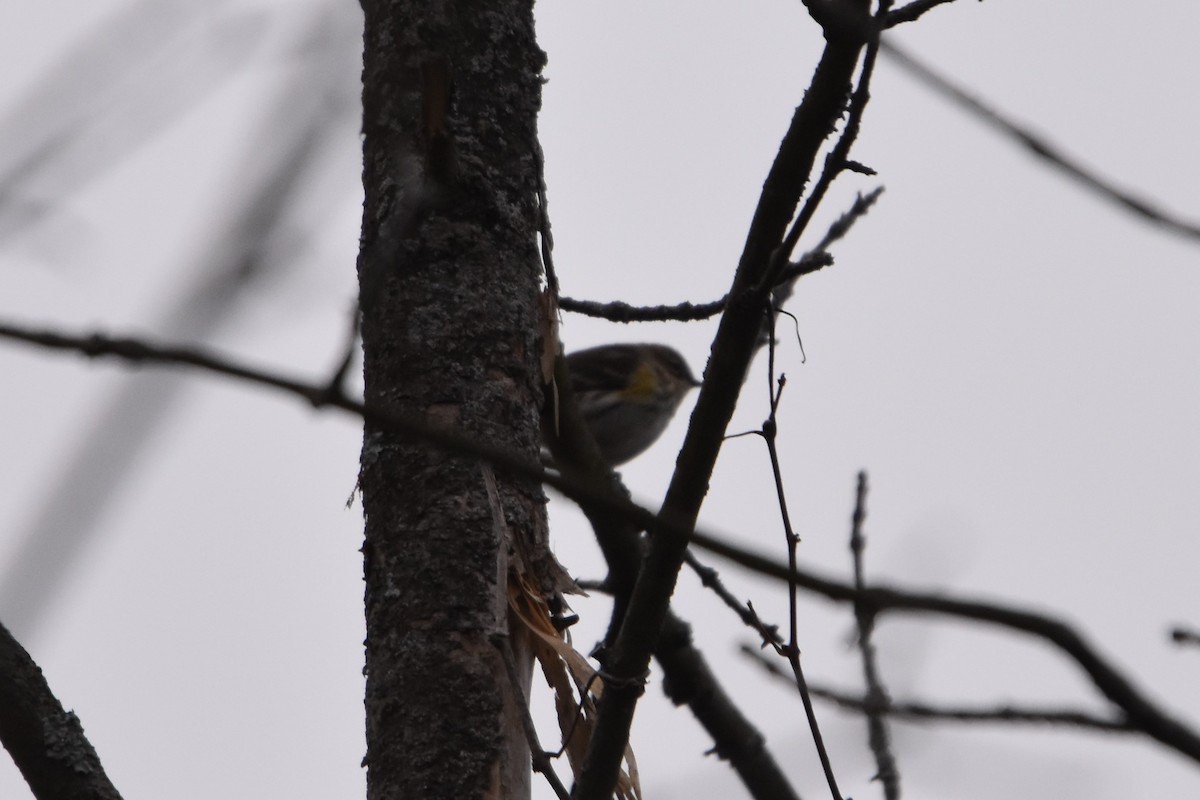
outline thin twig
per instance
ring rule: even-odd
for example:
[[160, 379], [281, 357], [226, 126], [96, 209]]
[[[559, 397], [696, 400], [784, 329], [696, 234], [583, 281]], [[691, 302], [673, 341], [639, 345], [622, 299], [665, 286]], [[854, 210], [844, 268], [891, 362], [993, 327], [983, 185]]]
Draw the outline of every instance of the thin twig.
[[[926, 702], [908, 701], [902, 702], [892, 701], [882, 713], [897, 721], [929, 724], [941, 722], [1021, 724], [1079, 728], [1109, 733], [1133, 734], [1142, 732], [1126, 719], [1110, 719], [1082, 710], [1055, 708], [1042, 709], [1004, 705], [992, 707], [964, 707], [940, 706]], [[865, 696], [839, 691], [811, 683], [810, 688], [813, 697], [859, 713], [865, 713], [869, 702]], [[747, 643], [739, 647], [740, 653], [754, 661], [775, 678], [792, 686], [793, 677], [757, 647]]]
[[[770, 402], [769, 416], [762, 426], [761, 435], [767, 446], [786, 543], [789, 572], [795, 574], [797, 566], [797, 550], [800, 539], [793, 528], [788, 510], [776, 440], [777, 428], [777, 412], [786, 380], [781, 374], [775, 381], [775, 339], [773, 333], [768, 338], [768, 387]], [[797, 585], [794, 579], [788, 582], [789, 640], [780, 650], [790, 664], [821, 765], [832, 796], [836, 800], [842, 800], [828, 752], [818, 722], [801, 663], [798, 639], [798, 624]], [[774, 311], [769, 316], [773, 322]]]
[[[866, 691], [864, 708], [868, 727], [868, 741], [877, 765], [876, 777], [882, 782], [886, 800], [900, 800], [900, 779], [895, 757], [891, 749], [890, 736], [884, 717], [891, 701], [882, 682], [872, 638], [875, 614], [861, 603], [855, 603], [855, 615], [858, 632], [858, 643], [862, 657]], [[859, 593], [865, 588], [864, 567], [865, 538], [862, 529], [866, 514], [867, 477], [865, 472], [860, 471], [857, 479], [856, 498], [852, 521], [850, 543], [853, 560], [855, 588]]]
[[710, 318], [723, 311], [727, 300], [726, 296], [718, 300], [704, 303], [683, 302], [671, 305], [643, 306], [635, 306], [621, 301], [603, 302], [580, 300], [561, 296], [559, 306], [565, 311], [622, 323], [657, 321], [696, 321]]
[[690, 551], [686, 556], [685, 561], [698, 576], [703, 586], [716, 594], [726, 606], [735, 612], [744, 624], [758, 633], [764, 646], [770, 645], [778, 648], [783, 645], [783, 640], [779, 633], [778, 625], [768, 624], [760, 618], [752, 603], [739, 601], [725, 586], [716, 570], [698, 560]]
[[[725, 309], [729, 298], [727, 294], [718, 300], [704, 303], [683, 302], [671, 305], [635, 306], [619, 301], [605, 303], [563, 297], [559, 298], [559, 307], [566, 311], [622, 323], [657, 321], [695, 321], [711, 318]], [[774, 288], [773, 301], [778, 306], [791, 295], [795, 282], [800, 278], [834, 264], [830, 248], [847, 234], [857, 220], [866, 214], [884, 191], [881, 185], [864, 195], [859, 194], [850, 208], [834, 221], [818, 244], [795, 261], [791, 262], [780, 272]]]
[[1137, 730], [1195, 761], [1200, 763], [1200, 734], [1158, 706], [1067, 623], [1047, 615], [984, 601], [963, 599], [941, 594], [918, 593], [874, 585], [859, 592], [853, 587], [807, 571], [791, 571], [788, 565], [696, 530], [692, 537], [693, 546], [729, 559], [752, 571], [787, 583], [793, 580], [803, 589], [839, 602], [866, 604], [876, 615], [894, 612], [940, 615], [983, 622], [1038, 637], [1053, 645], [1074, 661], [1089, 677], [1096, 688], [1126, 716]]
[[928, 11], [940, 5], [954, 1], [952, 0], [915, 0], [888, 13], [884, 19], [883, 28], [889, 28], [903, 23], [915, 21]]
[[[874, 32], [868, 39], [857, 84], [851, 96], [842, 133], [826, 157], [824, 168], [780, 245], [772, 255], [771, 264], [765, 275], [765, 280], [770, 283], [777, 283], [777, 275], [781, 272], [835, 179], [845, 170], [864, 171], [861, 166], [849, 160], [849, 153], [858, 135], [862, 118], [870, 98], [869, 88], [879, 46], [879, 36]], [[876, 19], [881, 19], [891, 5], [890, 0], [881, 0]]]
[[[724, 584], [717, 570], [698, 560], [690, 551], [686, 557], [686, 563], [700, 579], [703, 586], [716, 594], [728, 608], [735, 612], [746, 626], [758, 633], [763, 646], [773, 646], [778, 650], [784, 643], [779, 631], [779, 626], [765, 622], [759, 615], [751, 602], [741, 602]], [[577, 585], [586, 591], [607, 594], [612, 593], [607, 581], [587, 580], [576, 580]]]
[[[854, 202], [849, 209], [838, 217], [831, 225], [821, 240], [811, 252], [816, 253], [822, 253], [827, 251], [838, 241], [847, 235], [857, 220], [868, 212], [884, 191], [882, 184], [865, 194], [858, 193]], [[810, 256], [806, 254], [801, 260], [806, 260]]]
[[[862, 43], [828, 35], [811, 81], [796, 109], [765, 181], [730, 288], [730, 299], [713, 341], [703, 380], [659, 515], [660, 522], [648, 534], [644, 557], [607, 669], [617, 677], [628, 678], [644, 673], [669, 611], [669, 605], [723, 440], [759, 339], [771, 284], [763, 279], [795, 209], [819, 151], [844, 108], [846, 95], [861, 53]], [[639, 696], [635, 691], [605, 691], [600, 701], [596, 726], [575, 791], [576, 800], [609, 800], [627, 742]], [[855, 5], [865, 5], [866, 0], [854, 0]]]
[[896, 63], [929, 87], [942, 94], [961, 107], [1047, 163], [1075, 180], [1093, 193], [1115, 204], [1129, 213], [1189, 239], [1200, 239], [1200, 224], [1186, 220], [1177, 214], [1121, 188], [1086, 167], [1064, 150], [982, 101], [920, 61], [888, 39], [881, 43], [882, 50]]
[[[867, 213], [885, 190], [883, 186], [879, 186], [865, 195], [857, 194], [854, 202], [848, 210], [842, 214], [832, 223], [819, 243], [799, 260], [801, 264], [815, 254], [825, 253], [839, 240], [849, 233], [855, 222]], [[797, 278], [790, 275], [791, 267], [784, 270], [772, 293], [772, 304], [778, 309], [790, 298], [794, 290]]]
[[[657, 321], [696, 321], [711, 318], [724, 310], [728, 302], [728, 294], [717, 300], [704, 303], [684, 302], [672, 305], [634, 306], [621, 301], [607, 302], [586, 301], [563, 297], [558, 301], [562, 310], [622, 323]], [[790, 282], [833, 264], [833, 257], [823, 248], [817, 248], [789, 265], [782, 273], [780, 283]], [[838, 221], [853, 213], [853, 208]]]

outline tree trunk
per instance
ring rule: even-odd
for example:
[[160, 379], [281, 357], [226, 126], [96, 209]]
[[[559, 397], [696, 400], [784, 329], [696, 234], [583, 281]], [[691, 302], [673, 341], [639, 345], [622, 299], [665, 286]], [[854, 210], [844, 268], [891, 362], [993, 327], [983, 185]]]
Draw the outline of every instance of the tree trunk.
[[[541, 401], [538, 299], [541, 273], [537, 250], [535, 137], [543, 55], [535, 43], [531, 0], [455, 4], [412, 0], [365, 0], [364, 181], [366, 191], [360, 276], [366, 402], [421, 417], [433, 426], [451, 426], [536, 461], [539, 448], [538, 411]], [[411, 438], [367, 427], [360, 465], [365, 514], [367, 783], [369, 799], [422, 798], [528, 797], [529, 754], [519, 725], [512, 723], [513, 695], [497, 643], [506, 632], [507, 534], [545, 541], [545, 498], [539, 485], [497, 472], [499, 503], [489, 502], [484, 466], [478, 459], [450, 455]], [[529, 674], [529, 659], [515, 643], [521, 676]]]

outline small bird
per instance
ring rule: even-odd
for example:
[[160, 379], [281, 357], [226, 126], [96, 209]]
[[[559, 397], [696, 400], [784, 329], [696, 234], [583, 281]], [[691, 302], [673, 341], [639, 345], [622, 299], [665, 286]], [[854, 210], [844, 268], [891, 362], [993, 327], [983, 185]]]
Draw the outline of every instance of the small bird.
[[659, 344], [610, 344], [569, 353], [565, 360], [577, 406], [597, 445], [601, 456], [611, 467], [623, 464], [648, 449], [661, 435], [689, 391], [699, 385], [682, 355], [671, 347]]

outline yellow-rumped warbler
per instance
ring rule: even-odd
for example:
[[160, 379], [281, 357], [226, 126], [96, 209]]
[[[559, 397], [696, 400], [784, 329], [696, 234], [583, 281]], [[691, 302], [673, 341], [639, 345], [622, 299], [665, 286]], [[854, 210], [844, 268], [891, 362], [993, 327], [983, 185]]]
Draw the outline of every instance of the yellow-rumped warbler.
[[568, 353], [565, 360], [577, 406], [597, 445], [601, 456], [611, 466], [623, 464], [649, 448], [663, 432], [687, 393], [699, 385], [684, 358], [675, 349], [659, 344], [611, 344]]

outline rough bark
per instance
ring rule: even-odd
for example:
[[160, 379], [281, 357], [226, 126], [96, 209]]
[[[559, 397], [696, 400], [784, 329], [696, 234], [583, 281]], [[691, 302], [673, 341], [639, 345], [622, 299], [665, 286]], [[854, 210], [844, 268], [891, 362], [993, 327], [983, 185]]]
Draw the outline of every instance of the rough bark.
[[[536, 121], [544, 56], [535, 44], [531, 0], [509, 0], [485, 4], [403, 0], [365, 0], [364, 181], [366, 191], [360, 276], [366, 402], [424, 417], [430, 425], [451, 425], [535, 461], [539, 448], [538, 413], [541, 400], [537, 300], [541, 274], [536, 245]], [[402, 435], [366, 428], [360, 478], [365, 512], [367, 758], [369, 799], [527, 797], [530, 759], [519, 727], [503, 714], [511, 689], [494, 643], [506, 630], [506, 529], [525, 541], [545, 541], [545, 497], [537, 484], [497, 473], [502, 522], [488, 498], [483, 465], [477, 459], [453, 456]]]
[[120, 795], [108, 779], [93, 748], [84, 736], [79, 719], [71, 712], [66, 711], [52, 693], [41, 671], [21, 645], [0, 624], [0, 739], [38, 800], [120, 800]]

